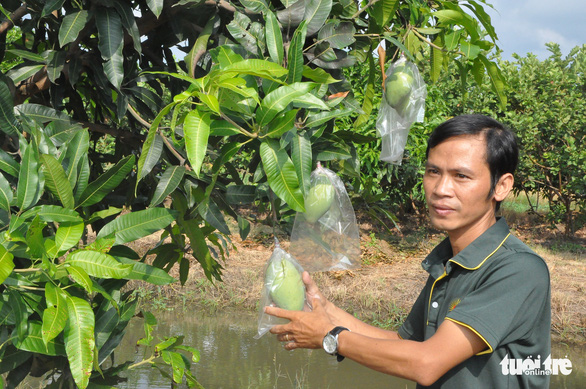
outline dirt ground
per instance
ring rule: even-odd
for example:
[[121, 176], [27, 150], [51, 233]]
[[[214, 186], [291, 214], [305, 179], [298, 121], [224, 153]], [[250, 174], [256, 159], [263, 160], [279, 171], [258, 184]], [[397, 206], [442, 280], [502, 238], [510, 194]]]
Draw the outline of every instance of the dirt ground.
[[[360, 318], [376, 325], [396, 329], [402, 321], [425, 283], [426, 275], [420, 264], [428, 252], [443, 239], [443, 234], [429, 228], [423, 219], [414, 219], [399, 225], [401, 231], [394, 229], [390, 233], [379, 224], [358, 213], [357, 221], [359, 226], [362, 255], [362, 265], [358, 270], [321, 272], [312, 275], [319, 287], [329, 300]], [[231, 309], [253, 311], [258, 310], [264, 265], [272, 253], [274, 240], [272, 227], [261, 224], [253, 225], [250, 235], [243, 242], [237, 234], [232, 236], [233, 249], [223, 265], [223, 282], [210, 283], [194, 259], [189, 277], [184, 287], [177, 283], [163, 288], [143, 285], [132, 285], [140, 290], [144, 301], [149, 301], [156, 308], [171, 306], [214, 311]], [[552, 336], [554, 340], [582, 344], [586, 343], [586, 231], [581, 231], [572, 239], [563, 238], [559, 232], [551, 230], [530, 220], [506, 217], [509, 225], [515, 234], [527, 243], [546, 260], [551, 274], [552, 296]], [[152, 238], [138, 243], [136, 249], [139, 253], [156, 241]], [[281, 245], [286, 251], [289, 246], [288, 236], [283, 233], [277, 233]]]

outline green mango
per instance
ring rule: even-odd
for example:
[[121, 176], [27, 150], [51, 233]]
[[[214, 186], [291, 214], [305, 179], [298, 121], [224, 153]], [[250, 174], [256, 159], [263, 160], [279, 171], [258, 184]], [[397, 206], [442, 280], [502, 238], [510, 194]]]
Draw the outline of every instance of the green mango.
[[395, 109], [398, 113], [402, 115], [409, 102], [409, 98], [414, 86], [414, 81], [413, 74], [410, 68], [403, 66], [398, 66], [385, 81], [385, 97], [388, 104]]
[[305, 288], [300, 273], [293, 263], [286, 259], [272, 261], [267, 270], [265, 278], [266, 283], [272, 285], [270, 292], [271, 299], [281, 308], [289, 310], [302, 310], [305, 302]]
[[335, 192], [333, 185], [328, 180], [317, 184], [310, 188], [305, 199], [305, 210], [306, 208], [305, 216], [306, 220], [311, 223], [315, 223], [320, 218], [329, 210], [334, 200]]

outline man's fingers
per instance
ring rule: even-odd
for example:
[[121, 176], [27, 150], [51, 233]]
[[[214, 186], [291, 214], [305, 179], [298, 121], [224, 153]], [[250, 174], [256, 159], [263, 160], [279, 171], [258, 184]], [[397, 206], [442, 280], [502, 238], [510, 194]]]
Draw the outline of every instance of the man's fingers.
[[276, 307], [272, 306], [266, 306], [264, 310], [264, 312], [270, 315], [274, 316], [291, 320], [294, 313], [295, 312]]

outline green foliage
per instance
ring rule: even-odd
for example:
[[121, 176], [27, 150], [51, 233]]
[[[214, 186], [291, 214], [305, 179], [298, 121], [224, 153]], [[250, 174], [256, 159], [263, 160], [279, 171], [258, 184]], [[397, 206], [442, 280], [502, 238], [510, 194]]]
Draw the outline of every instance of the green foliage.
[[[45, 308], [49, 336], [43, 343], [64, 372], [58, 379], [72, 380], [83, 389], [98, 379], [101, 363], [113, 350], [133, 312], [134, 302], [119, 293], [127, 279], [141, 279], [160, 285], [171, 282], [166, 272], [178, 265], [181, 284], [188, 279], [190, 255], [198, 261], [210, 281], [221, 280], [222, 262], [231, 247], [228, 217], [236, 221], [241, 238], [246, 239], [251, 223], [237, 213], [238, 207], [256, 202], [262, 207], [270, 206], [276, 222], [285, 222], [304, 208], [304, 197], [311, 171], [319, 160], [336, 168], [349, 178], [360, 179], [360, 157], [357, 145], [371, 141], [369, 134], [359, 138], [351, 126], [338, 127], [335, 122], [359, 114], [354, 126], [359, 129], [376, 106], [375, 81], [379, 73], [372, 52], [384, 40], [388, 57], [394, 60], [401, 51], [424, 67], [432, 49], [431, 72], [435, 80], [455, 60], [463, 74], [488, 75], [501, 104], [504, 100], [500, 71], [488, 58], [496, 36], [481, 1], [470, 0], [462, 5], [449, 1], [382, 0], [359, 9], [357, 2], [338, 0], [204, 2], [188, 0], [146, 0], [83, 2], [70, 0], [22, 2], [10, 0], [0, 5], [2, 28], [19, 25], [19, 33], [7, 40], [6, 50], [0, 52], [3, 73], [0, 83], [0, 170], [0, 208], [4, 213], [5, 237], [2, 275], [7, 274], [2, 290], [12, 321], [0, 327], [9, 339], [2, 352], [10, 352], [11, 383], [19, 382], [29, 371], [27, 361], [46, 349], [27, 350], [23, 345], [30, 321], [45, 324]], [[164, 241], [149, 251], [155, 258], [151, 267], [124, 245], [162, 228]], [[348, 82], [342, 70], [363, 62], [368, 63], [364, 97], [360, 103], [355, 95], [361, 92]], [[166, 350], [159, 355], [173, 368], [174, 383], [189, 371], [178, 355]], [[399, 177], [396, 170], [383, 174], [395, 178], [391, 187], [396, 195], [416, 185]], [[59, 290], [50, 307], [39, 296], [50, 284]], [[98, 235], [92, 244], [85, 239], [90, 228]], [[415, 154], [419, 153], [424, 129], [418, 133]], [[70, 317], [61, 331], [63, 311]], [[412, 178], [420, 167], [414, 164]]]
[[523, 152], [519, 168], [520, 174], [515, 188], [544, 197], [549, 203], [548, 219], [552, 224], [564, 223], [567, 234], [572, 234], [586, 224], [586, 150], [582, 147], [586, 136], [586, 120], [582, 112], [586, 112], [586, 46], [576, 47], [563, 59], [558, 45], [549, 43], [548, 47], [552, 53], [548, 59], [541, 61], [531, 55], [519, 59], [504, 69], [508, 79], [511, 107], [502, 120], [517, 130]]
[[[155, 208], [127, 213], [107, 222], [123, 209], [117, 208], [95, 212], [91, 205], [102, 200], [113, 189], [119, 190], [128, 184], [129, 169], [121, 170], [116, 164], [91, 183], [82, 165], [87, 164], [87, 159], [75, 156], [89, 147], [88, 131], [72, 123], [62, 127], [69, 140], [55, 143], [51, 126], [44, 126], [19, 115], [14, 118], [24, 132], [13, 138], [18, 145], [12, 161], [5, 155], [0, 174], [1, 199], [0, 228], [4, 231], [0, 238], [0, 279], [1, 283], [0, 308], [3, 317], [1, 330], [2, 338], [0, 373], [6, 373], [7, 387], [15, 387], [27, 374], [42, 376], [56, 385], [70, 385], [74, 382], [79, 387], [87, 387], [90, 381], [114, 384], [119, 380], [117, 373], [129, 367], [124, 365], [98, 376], [93, 374], [110, 356], [121, 340], [128, 322], [134, 315], [136, 300], [119, 291], [129, 279], [138, 279], [160, 285], [176, 281], [161, 269], [147, 264], [132, 250], [120, 244], [138, 239], [168, 226], [175, 218], [175, 212], [165, 208]], [[195, 378], [173, 357], [164, 361], [172, 367], [174, 382], [181, 382], [184, 375], [194, 387]], [[89, 229], [100, 223], [105, 223], [96, 240], [90, 243], [87, 236]], [[172, 356], [182, 347], [175, 343], [167, 352]], [[52, 358], [52, 363], [38, 363], [48, 358]], [[73, 193], [82, 193], [75, 201]], [[133, 159], [126, 158], [121, 165]]]

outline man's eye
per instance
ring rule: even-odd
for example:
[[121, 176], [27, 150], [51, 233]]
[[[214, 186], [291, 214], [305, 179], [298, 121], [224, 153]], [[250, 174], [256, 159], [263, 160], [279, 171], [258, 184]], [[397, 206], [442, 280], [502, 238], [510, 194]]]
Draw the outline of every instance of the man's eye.
[[463, 174], [457, 174], [457, 178], [464, 179], [468, 178], [469, 177]]

